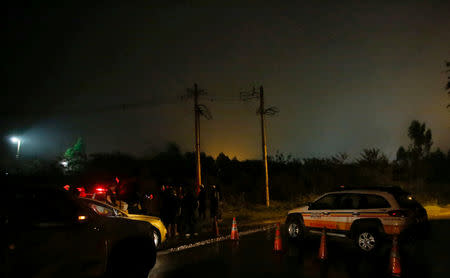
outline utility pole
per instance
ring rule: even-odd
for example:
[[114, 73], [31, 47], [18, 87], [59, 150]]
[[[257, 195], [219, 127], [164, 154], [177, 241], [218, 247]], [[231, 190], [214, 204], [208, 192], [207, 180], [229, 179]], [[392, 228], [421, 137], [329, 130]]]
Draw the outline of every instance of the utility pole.
[[200, 115], [198, 105], [198, 88], [197, 84], [194, 84], [194, 100], [195, 122], [195, 137], [196, 143], [195, 147], [196, 157], [196, 173], [195, 186], [195, 190], [196, 194], [198, 194], [202, 183], [201, 180], [201, 169], [200, 148], [200, 122], [199, 118]]
[[262, 158], [264, 167], [265, 179], [265, 186], [266, 206], [269, 207], [270, 205], [269, 186], [268, 169], [267, 154], [267, 150], [265, 124], [265, 115], [272, 116], [278, 113], [279, 109], [273, 106], [266, 109], [264, 101], [264, 91], [263, 86], [260, 86], [259, 95], [257, 93], [254, 87], [251, 92], [240, 92], [241, 100], [248, 101], [254, 99], [259, 99], [260, 103], [259, 108], [256, 113], [260, 115], [261, 125], [262, 149]]
[[212, 116], [208, 108], [204, 105], [199, 103], [199, 97], [208, 94], [203, 90], [199, 89], [197, 84], [194, 84], [194, 88], [188, 88], [186, 95], [182, 96], [182, 99], [187, 99], [194, 98], [194, 110], [195, 132], [195, 144], [196, 166], [195, 191], [198, 196], [200, 191], [200, 187], [202, 183], [201, 178], [201, 172], [200, 139], [200, 117], [203, 116], [207, 119], [212, 119]]
[[264, 115], [263, 111], [265, 111], [264, 104], [264, 95], [263, 86], [260, 86], [260, 110], [261, 124], [262, 146], [262, 153], [265, 172], [265, 179], [266, 201], [266, 206], [268, 207], [270, 206], [269, 189], [268, 171], [267, 152], [266, 137], [265, 126], [265, 122]]

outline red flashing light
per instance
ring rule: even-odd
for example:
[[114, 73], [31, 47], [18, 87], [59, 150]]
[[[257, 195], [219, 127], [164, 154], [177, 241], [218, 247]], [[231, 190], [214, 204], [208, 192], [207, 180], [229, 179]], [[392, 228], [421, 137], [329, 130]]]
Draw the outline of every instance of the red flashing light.
[[96, 187], [95, 190], [97, 194], [105, 194], [107, 190], [106, 188], [102, 187]]
[[150, 194], [150, 200], [153, 200], [154, 197], [153, 194]]
[[64, 188], [66, 191], [69, 191], [70, 187], [70, 185], [65, 185]]
[[77, 189], [79, 192], [79, 197], [84, 197], [88, 196], [86, 194], [85, 188], [83, 187], [78, 187]]
[[119, 178], [117, 176], [115, 179], [117, 184], [120, 182]]

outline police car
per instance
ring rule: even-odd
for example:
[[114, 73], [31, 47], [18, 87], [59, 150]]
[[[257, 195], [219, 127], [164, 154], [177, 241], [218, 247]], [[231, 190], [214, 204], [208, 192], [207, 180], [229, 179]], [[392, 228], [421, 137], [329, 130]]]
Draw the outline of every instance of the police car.
[[380, 241], [383, 236], [390, 236], [403, 233], [408, 230], [421, 231], [426, 231], [429, 225], [426, 210], [407, 192], [398, 187], [372, 187], [368, 188], [343, 188], [337, 191], [324, 194], [305, 206], [294, 209], [288, 212], [286, 223], [287, 232], [290, 239], [301, 240], [307, 233], [321, 233], [324, 228], [329, 236], [345, 237], [353, 239], [358, 247], [363, 251], [370, 252], [380, 245]]

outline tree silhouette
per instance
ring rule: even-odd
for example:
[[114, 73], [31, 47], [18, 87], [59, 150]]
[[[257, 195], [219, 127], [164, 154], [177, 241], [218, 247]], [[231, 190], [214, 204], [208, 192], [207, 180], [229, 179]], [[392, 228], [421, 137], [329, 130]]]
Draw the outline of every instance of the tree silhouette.
[[433, 145], [432, 138], [432, 134], [430, 129], [426, 129], [426, 124], [415, 120], [411, 122], [411, 123], [408, 129], [408, 137], [412, 140], [412, 144], [410, 146], [410, 151], [414, 159], [420, 159], [429, 154], [432, 143]]
[[359, 159], [357, 159], [357, 163], [362, 166], [387, 166], [388, 164], [388, 160], [386, 156], [380, 151], [380, 149], [375, 148], [371, 148], [369, 149], [363, 149]]
[[63, 156], [64, 158], [67, 162], [67, 172], [70, 173], [77, 173], [81, 171], [84, 167], [87, 159], [87, 157], [85, 149], [85, 144], [82, 138], [80, 137], [79, 137], [74, 145], [66, 150]]
[[344, 164], [349, 157], [349, 155], [348, 154], [344, 152], [340, 152], [332, 157], [331, 160], [334, 164], [336, 164], [340, 165]]

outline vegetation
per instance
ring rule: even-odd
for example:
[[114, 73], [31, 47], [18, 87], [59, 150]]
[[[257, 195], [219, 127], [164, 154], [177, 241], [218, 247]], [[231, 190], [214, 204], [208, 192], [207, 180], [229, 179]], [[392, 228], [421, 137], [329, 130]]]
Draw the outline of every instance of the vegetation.
[[[351, 186], [398, 185], [414, 193], [423, 201], [435, 201], [441, 203], [450, 203], [450, 151], [446, 153], [439, 149], [432, 150], [432, 132], [425, 124], [414, 120], [406, 130], [411, 142], [406, 148], [401, 146], [394, 161], [390, 161], [382, 151], [376, 148], [364, 149], [357, 158], [352, 159], [345, 153], [339, 153], [328, 158], [296, 158], [278, 152], [269, 158], [270, 195], [272, 200], [284, 202], [288, 207], [309, 201], [313, 197], [326, 191], [333, 190], [342, 185]], [[29, 174], [44, 171], [47, 176], [51, 172], [60, 178], [63, 173], [66, 181], [86, 185], [97, 183], [112, 183], [117, 176], [122, 180], [133, 179], [133, 188], [141, 193], [156, 193], [162, 184], [193, 186], [195, 175], [195, 156], [193, 152], [182, 153], [178, 146], [173, 143], [168, 144], [165, 150], [152, 157], [137, 158], [121, 153], [99, 153], [86, 156], [82, 139], [78, 139], [74, 145], [65, 152], [64, 157], [69, 163], [69, 171], [64, 171], [62, 167], [55, 167], [56, 163], [46, 163], [35, 161], [21, 161], [22, 167], [18, 174]], [[262, 163], [258, 160], [250, 160], [240, 161], [221, 152], [216, 158], [201, 153], [202, 180], [205, 185], [217, 185], [221, 192], [226, 204], [225, 211], [238, 209], [244, 216], [247, 210], [255, 204], [263, 204], [265, 196]]]
[[86, 163], [87, 159], [87, 157], [85, 149], [85, 145], [83, 139], [80, 137], [73, 146], [67, 149], [63, 156], [64, 162], [66, 163], [65, 170], [70, 173], [73, 174], [80, 174], [83, 169]]

